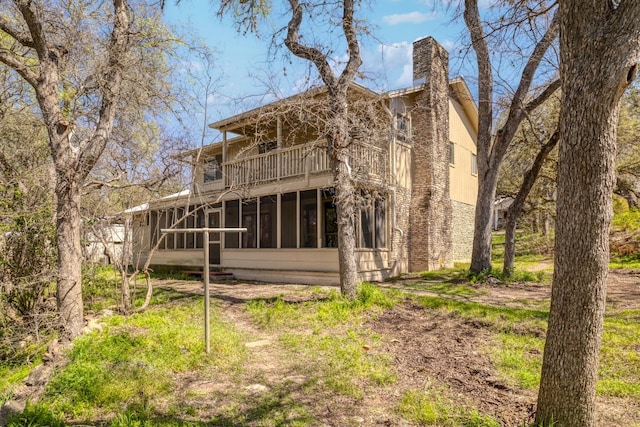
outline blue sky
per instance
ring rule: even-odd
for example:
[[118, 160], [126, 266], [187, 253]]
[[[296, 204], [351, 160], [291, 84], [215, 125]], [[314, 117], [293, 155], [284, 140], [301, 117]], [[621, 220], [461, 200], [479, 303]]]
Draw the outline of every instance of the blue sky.
[[[419, 38], [432, 36], [447, 48], [452, 56], [451, 77], [461, 74], [459, 56], [461, 35], [465, 29], [461, 19], [452, 21], [456, 6], [447, 6], [449, 1], [425, 0], [375, 0], [362, 13], [372, 26], [374, 38], [369, 38], [362, 43], [362, 54], [364, 61], [361, 70], [374, 79], [363, 82], [368, 86], [383, 90], [411, 86], [411, 43]], [[165, 21], [173, 25], [186, 26], [204, 39], [216, 52], [216, 65], [222, 76], [220, 91], [223, 97], [242, 97], [264, 93], [264, 80], [268, 80], [266, 69], [269, 59], [267, 54], [270, 42], [269, 30], [263, 25], [260, 38], [252, 34], [242, 35], [237, 32], [230, 17], [221, 21], [216, 15], [216, 10], [208, 0], [182, 0], [177, 7], [173, 2], [168, 2], [164, 13]], [[294, 65], [288, 67], [285, 86], [290, 86], [285, 91], [294, 92], [303, 86], [299, 83], [306, 75], [304, 67]], [[284, 23], [275, 9], [271, 19], [273, 27]], [[272, 62], [271, 74], [279, 69], [279, 62]]]
[[[269, 58], [270, 38], [274, 28], [283, 28], [288, 17], [284, 9], [285, 1], [274, 1], [274, 9], [266, 22], [260, 28], [260, 36], [238, 33], [232, 19], [228, 16], [221, 21], [216, 14], [217, 10], [209, 0], [181, 0], [178, 6], [173, 0], [165, 3], [164, 20], [173, 26], [186, 28], [204, 40], [215, 52], [216, 75], [220, 76], [215, 93], [209, 97], [207, 122], [210, 123], [304, 90], [309, 86], [309, 77], [318, 78], [314, 67], [308, 72], [309, 63], [293, 57], [293, 62], [283, 59], [282, 51]], [[412, 86], [412, 41], [431, 35], [448, 50], [450, 55], [450, 77], [463, 76], [475, 94], [475, 80], [472, 59], [463, 45], [465, 27], [461, 17], [454, 18], [458, 2], [454, 0], [371, 0], [370, 5], [359, 13], [371, 27], [372, 35], [361, 42], [361, 52], [364, 63], [360, 69], [366, 78], [362, 83], [371, 88], [382, 91]], [[192, 130], [196, 133], [202, 122], [202, 115], [196, 111], [187, 113], [194, 124]], [[208, 130], [205, 143], [210, 143], [221, 139], [217, 132]], [[314, 34], [326, 37], [322, 28], [317, 27]], [[481, 10], [488, 6], [491, 0], [481, 0]], [[336, 51], [337, 59], [346, 52], [339, 47]], [[193, 145], [199, 145], [200, 137], [194, 137]], [[198, 65], [195, 59], [189, 65], [195, 69]], [[282, 42], [283, 34], [277, 41]]]

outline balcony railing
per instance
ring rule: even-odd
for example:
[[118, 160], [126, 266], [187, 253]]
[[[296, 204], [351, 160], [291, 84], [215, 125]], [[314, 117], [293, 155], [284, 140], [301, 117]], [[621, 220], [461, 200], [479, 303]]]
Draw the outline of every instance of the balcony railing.
[[[294, 177], [304, 176], [315, 173], [330, 172], [329, 159], [325, 148], [314, 144], [305, 144], [286, 148], [223, 163], [223, 175], [226, 187], [266, 183]], [[387, 152], [379, 147], [361, 142], [350, 145], [350, 165], [353, 175], [358, 179], [380, 182], [385, 178], [388, 165], [388, 159]]]

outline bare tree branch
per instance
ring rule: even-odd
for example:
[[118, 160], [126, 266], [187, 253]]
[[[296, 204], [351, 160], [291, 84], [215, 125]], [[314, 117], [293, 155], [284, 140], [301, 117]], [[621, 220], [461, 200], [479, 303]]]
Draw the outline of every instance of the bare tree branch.
[[13, 27], [10, 22], [6, 20], [3, 16], [0, 16], [0, 30], [4, 32], [10, 36], [24, 47], [32, 48], [36, 47], [31, 37], [27, 34]]

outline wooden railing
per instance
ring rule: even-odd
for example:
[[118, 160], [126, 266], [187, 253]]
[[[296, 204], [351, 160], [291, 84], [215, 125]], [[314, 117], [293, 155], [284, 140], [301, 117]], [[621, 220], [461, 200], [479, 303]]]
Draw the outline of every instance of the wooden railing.
[[[314, 144], [305, 144], [286, 148], [223, 163], [223, 174], [226, 187], [265, 183], [293, 177], [303, 176], [313, 173], [329, 172], [329, 159], [325, 148]], [[351, 144], [350, 151], [350, 166], [355, 177], [371, 180], [381, 181], [385, 178], [388, 165], [388, 158], [387, 153], [384, 149], [368, 144], [359, 142]]]

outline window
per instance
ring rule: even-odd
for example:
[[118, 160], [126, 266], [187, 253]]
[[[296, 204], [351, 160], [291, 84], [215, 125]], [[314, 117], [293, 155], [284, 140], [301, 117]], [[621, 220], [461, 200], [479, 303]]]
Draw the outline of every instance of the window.
[[243, 202], [242, 211], [242, 227], [247, 228], [246, 232], [242, 233], [242, 248], [257, 248], [257, 233], [258, 229], [257, 218], [257, 199], [250, 200], [252, 201]]
[[362, 201], [356, 216], [356, 226], [357, 246], [361, 248], [386, 248], [386, 202], [383, 196], [379, 195], [375, 196], [362, 192]]
[[[235, 200], [231, 201], [225, 201], [225, 227], [232, 228], [239, 227], [239, 200]], [[239, 248], [239, 234], [245, 234], [243, 233], [232, 233], [225, 233], [225, 248]]]
[[410, 122], [408, 117], [402, 114], [398, 113], [396, 115], [396, 139], [400, 141], [405, 141], [409, 138], [410, 134]]
[[332, 188], [322, 189], [322, 203], [321, 207], [323, 211], [323, 223], [324, 229], [322, 247], [334, 248], [338, 247], [338, 235], [337, 214], [337, 210], [334, 202], [335, 190]]
[[[195, 209], [196, 210], [195, 215], [195, 228], [204, 228], [205, 222], [205, 218], [204, 220], [205, 215], [204, 208], [200, 206], [196, 206]], [[196, 239], [195, 246], [196, 249], [202, 249], [204, 245], [204, 240], [203, 233], [199, 232], [194, 234]]]
[[373, 216], [373, 211], [370, 200], [367, 200], [361, 208], [360, 211], [360, 228], [361, 232], [360, 239], [360, 248], [373, 248], [374, 238]]
[[472, 175], [476, 175], [478, 174], [477, 163], [477, 155], [475, 154], [471, 154], [471, 171]]
[[276, 248], [277, 246], [276, 236], [277, 226], [277, 200], [276, 196], [260, 197], [260, 243], [259, 241], [260, 248]]
[[[176, 208], [176, 215], [175, 222], [179, 222], [178, 223], [175, 228], [178, 229], [185, 229], [185, 208]], [[175, 233], [175, 240], [176, 244], [175, 249], [185, 249], [185, 237], [184, 233]]]
[[449, 145], [449, 163], [450, 165], [454, 165], [455, 163], [455, 147], [453, 142], [450, 142]]
[[158, 212], [156, 211], [151, 211], [149, 216], [150, 218], [150, 227], [151, 237], [150, 235], [151, 242], [151, 246], [155, 246], [157, 242], [159, 237], [159, 233]]
[[317, 248], [317, 190], [310, 190], [301, 192], [300, 193], [300, 230], [301, 228], [300, 245], [301, 248]]
[[258, 146], [259, 154], [264, 154], [277, 148], [277, 141], [273, 140], [274, 141], [268, 141], [259, 143]]
[[297, 193], [294, 192], [290, 193], [281, 194], [281, 248], [296, 248], [297, 236], [297, 222], [296, 217], [297, 213]]
[[384, 199], [380, 198], [375, 200], [375, 248], [386, 248], [386, 204]]
[[222, 167], [221, 169], [222, 161], [222, 155], [218, 154], [206, 160], [204, 166], [204, 182], [210, 182], [220, 180], [222, 179]]

